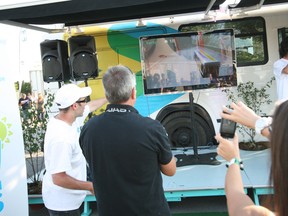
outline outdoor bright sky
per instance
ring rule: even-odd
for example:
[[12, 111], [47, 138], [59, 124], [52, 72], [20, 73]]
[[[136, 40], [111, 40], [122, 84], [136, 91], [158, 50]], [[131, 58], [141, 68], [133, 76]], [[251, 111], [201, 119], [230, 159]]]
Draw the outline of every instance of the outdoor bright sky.
[[13, 74], [13, 79], [16, 81], [23, 81], [21, 80], [29, 81], [29, 70], [41, 70], [41, 62], [40, 43], [49, 37], [49, 34], [38, 31], [21, 28], [2, 24], [0, 24], [0, 43], [1, 47], [0, 58], [0, 62], [1, 68], [0, 73], [4, 70], [10, 74]]

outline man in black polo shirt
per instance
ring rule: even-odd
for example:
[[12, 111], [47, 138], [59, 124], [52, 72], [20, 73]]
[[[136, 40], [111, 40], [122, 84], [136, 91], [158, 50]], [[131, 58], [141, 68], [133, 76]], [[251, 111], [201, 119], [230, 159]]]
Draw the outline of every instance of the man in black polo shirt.
[[103, 77], [103, 83], [106, 97], [110, 104], [107, 107], [106, 112], [98, 116], [91, 118], [84, 126], [81, 132], [80, 139], [80, 144], [89, 166], [97, 200], [97, 205], [100, 216], [121, 215], [130, 216], [141, 215], [145, 216], [164, 215], [171, 215], [167, 202], [164, 195], [161, 172], [166, 175], [171, 176], [175, 174], [176, 170], [176, 163], [171, 151], [166, 131], [159, 122], [150, 118], [141, 116], [135, 108], [133, 107], [136, 101], [136, 82], [135, 75], [126, 67], [120, 65], [109, 68]]

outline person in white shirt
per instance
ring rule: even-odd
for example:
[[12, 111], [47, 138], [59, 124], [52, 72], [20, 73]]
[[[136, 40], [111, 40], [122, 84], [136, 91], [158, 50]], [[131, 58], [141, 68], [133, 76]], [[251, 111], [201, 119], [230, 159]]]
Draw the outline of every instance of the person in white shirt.
[[281, 42], [279, 51], [280, 55], [281, 58], [274, 63], [273, 67], [273, 71], [276, 79], [277, 91], [278, 100], [279, 100], [283, 101], [288, 99], [288, 37], [287, 37]]
[[59, 113], [55, 117], [51, 118], [47, 126], [44, 144], [44, 157], [46, 172], [43, 177], [42, 192], [43, 200], [46, 208], [48, 209], [50, 216], [80, 216], [80, 212], [79, 208], [84, 200], [88, 190], [94, 195], [94, 191], [92, 183], [86, 180], [87, 178], [86, 162], [79, 144], [79, 139], [80, 131], [85, 119], [89, 113], [99, 108], [108, 101], [104, 98], [103, 98], [87, 102], [86, 97], [90, 95], [92, 91], [90, 87], [81, 88], [74, 84], [68, 84], [61, 87], [57, 92], [55, 96], [55, 101], [59, 109]]

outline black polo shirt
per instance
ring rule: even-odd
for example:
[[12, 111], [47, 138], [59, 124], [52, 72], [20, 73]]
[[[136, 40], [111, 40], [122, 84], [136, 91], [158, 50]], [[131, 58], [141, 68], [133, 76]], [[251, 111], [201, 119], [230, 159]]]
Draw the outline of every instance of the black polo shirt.
[[81, 132], [80, 139], [80, 144], [90, 168], [91, 175], [97, 200], [99, 215], [144, 215], [170, 215], [169, 207], [165, 198], [162, 183], [162, 178], [160, 170], [160, 164], [166, 164], [170, 162], [172, 158], [172, 154], [166, 131], [159, 122], [148, 117], [141, 116], [136, 109], [131, 106], [125, 105], [112, 105], [107, 106], [106, 112], [98, 116], [91, 118], [84, 126]]

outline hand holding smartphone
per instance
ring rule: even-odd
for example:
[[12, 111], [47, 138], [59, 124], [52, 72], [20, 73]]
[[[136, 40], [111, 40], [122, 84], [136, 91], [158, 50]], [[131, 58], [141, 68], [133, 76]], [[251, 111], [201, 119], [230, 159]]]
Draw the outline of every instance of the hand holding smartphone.
[[233, 138], [236, 130], [236, 122], [222, 118], [221, 120], [220, 131], [221, 136], [225, 138]]

